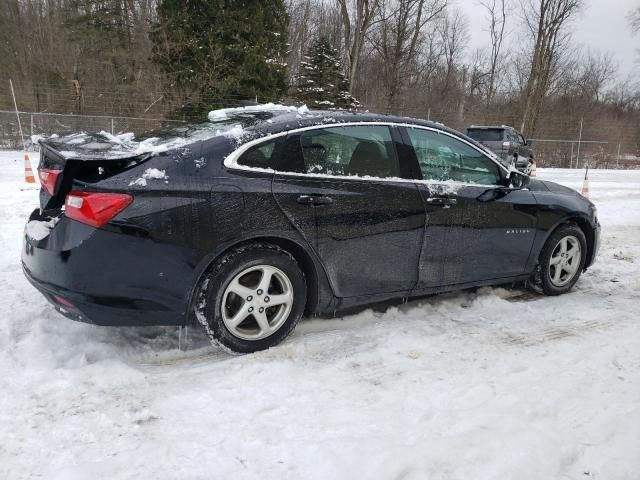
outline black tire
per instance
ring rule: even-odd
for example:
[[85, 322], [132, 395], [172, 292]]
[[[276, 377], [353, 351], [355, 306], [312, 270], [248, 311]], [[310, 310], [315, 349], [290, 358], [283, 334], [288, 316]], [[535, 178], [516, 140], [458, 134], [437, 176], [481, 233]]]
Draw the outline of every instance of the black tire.
[[[267, 349], [280, 343], [291, 333], [304, 312], [307, 296], [307, 290], [305, 276], [293, 256], [279, 247], [270, 244], [258, 243], [243, 246], [226, 253], [214, 263], [203, 280], [196, 301], [195, 310], [196, 318], [205, 328], [212, 343], [221, 347], [230, 353], [239, 354], [250, 353]], [[293, 300], [287, 317], [282, 322], [276, 331], [263, 338], [253, 340], [238, 337], [226, 326], [221, 309], [230, 307], [223, 305], [224, 294], [232, 281], [245, 270], [264, 265], [277, 269], [287, 277], [293, 290]], [[250, 314], [246, 322], [256, 321]], [[263, 305], [268, 308], [278, 308]]]
[[[563, 294], [570, 290], [576, 283], [580, 277], [584, 268], [587, 252], [587, 244], [585, 236], [582, 230], [576, 224], [567, 224], [559, 227], [549, 238], [541, 251], [535, 271], [530, 282], [531, 287], [536, 291], [549, 296], [553, 296]], [[577, 269], [571, 278], [567, 275], [560, 286], [554, 282], [552, 278], [555, 273], [556, 267], [551, 264], [552, 258], [562, 240], [569, 237], [577, 240], [580, 247], [580, 256], [578, 265], [570, 264]]]

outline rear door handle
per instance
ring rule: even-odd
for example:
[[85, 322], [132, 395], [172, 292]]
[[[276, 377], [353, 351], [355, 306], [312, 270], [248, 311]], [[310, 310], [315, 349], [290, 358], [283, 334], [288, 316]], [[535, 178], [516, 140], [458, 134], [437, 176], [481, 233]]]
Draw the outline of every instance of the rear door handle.
[[302, 195], [297, 198], [297, 202], [300, 204], [314, 206], [325, 205], [329, 204], [333, 202], [332, 198], [326, 196], [316, 195]]
[[427, 199], [427, 203], [428, 203], [435, 206], [449, 206], [456, 205], [457, 201], [455, 198], [437, 197], [431, 197]]

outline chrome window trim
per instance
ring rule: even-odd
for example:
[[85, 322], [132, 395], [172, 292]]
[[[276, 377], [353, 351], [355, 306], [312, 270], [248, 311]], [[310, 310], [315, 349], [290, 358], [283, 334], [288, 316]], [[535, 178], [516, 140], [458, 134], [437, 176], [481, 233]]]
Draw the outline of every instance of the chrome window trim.
[[362, 122], [354, 122], [334, 123], [302, 127], [271, 134], [255, 139], [244, 144], [229, 154], [223, 161], [224, 166], [230, 169], [263, 173], [268, 173], [294, 177], [323, 178], [343, 180], [347, 180], [401, 182], [407, 182], [423, 184], [452, 184], [464, 186], [499, 187], [499, 185], [462, 182], [453, 180], [440, 181], [427, 179], [409, 179], [397, 177], [361, 177], [357, 176], [286, 172], [241, 165], [237, 163], [241, 155], [251, 148], [262, 143], [266, 143], [287, 135], [313, 130], [339, 127], [360, 126], [377, 126], [400, 127], [425, 130], [448, 136], [465, 144], [491, 161], [506, 173], [508, 179], [512, 171], [479, 148], [462, 138], [456, 135], [438, 128], [405, 123], [364, 121]]

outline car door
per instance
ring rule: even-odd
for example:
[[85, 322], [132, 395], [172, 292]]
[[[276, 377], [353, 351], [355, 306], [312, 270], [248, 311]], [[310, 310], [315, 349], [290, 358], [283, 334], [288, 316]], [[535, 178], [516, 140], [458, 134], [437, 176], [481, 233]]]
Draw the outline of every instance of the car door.
[[406, 173], [406, 166], [398, 158], [393, 135], [399, 134], [387, 125], [347, 126], [307, 129], [289, 134], [282, 147], [272, 186], [274, 198], [282, 210], [315, 250], [338, 297], [349, 297], [396, 292], [401, 295], [413, 289], [418, 281], [418, 263], [423, 242], [425, 214], [421, 193], [415, 183], [401, 179]]
[[537, 220], [537, 208], [535, 199], [530, 191], [516, 189], [505, 186], [506, 170], [480, 150], [455, 135], [438, 129], [422, 128], [408, 128], [404, 131], [406, 140], [412, 147], [423, 178], [420, 187], [426, 206], [426, 227], [423, 252], [420, 264], [420, 278], [419, 287], [428, 288], [436, 286], [472, 283], [517, 276], [524, 273], [534, 239]]

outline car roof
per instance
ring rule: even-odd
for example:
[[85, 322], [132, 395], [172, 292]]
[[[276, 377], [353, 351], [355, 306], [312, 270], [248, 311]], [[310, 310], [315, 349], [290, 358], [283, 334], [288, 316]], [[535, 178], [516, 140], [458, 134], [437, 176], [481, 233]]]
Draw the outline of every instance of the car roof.
[[459, 136], [461, 133], [442, 124], [435, 122], [406, 117], [367, 112], [338, 110], [311, 110], [305, 107], [287, 107], [279, 105], [257, 105], [255, 106], [230, 109], [216, 110], [209, 113], [209, 120], [214, 123], [246, 120], [250, 119], [250, 125], [243, 129], [248, 132], [252, 131], [263, 134], [275, 134], [306, 127], [325, 125], [367, 122], [379, 122], [421, 126], [439, 129]]
[[491, 129], [500, 130], [505, 129], [516, 130], [515, 128], [510, 126], [504, 125], [496, 125], [490, 126], [492, 125], [483, 126], [473, 125], [469, 127], [468, 126], [468, 130], [473, 129]]

